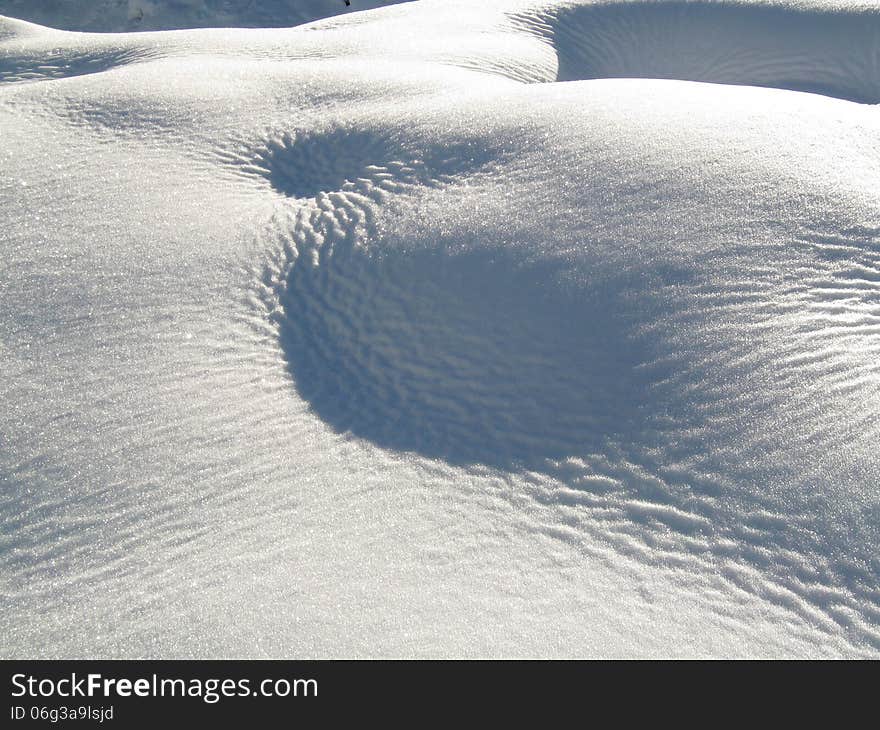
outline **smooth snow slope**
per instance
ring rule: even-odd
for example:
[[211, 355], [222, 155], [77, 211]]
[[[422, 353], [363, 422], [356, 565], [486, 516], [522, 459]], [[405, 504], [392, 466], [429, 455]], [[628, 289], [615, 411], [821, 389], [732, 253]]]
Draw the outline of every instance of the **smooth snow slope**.
[[880, 15], [871, 4], [828, 2], [432, 2], [424, 0], [289, 29], [87, 35], [0, 19], [0, 261], [3, 656], [873, 656], [880, 654], [880, 67]]

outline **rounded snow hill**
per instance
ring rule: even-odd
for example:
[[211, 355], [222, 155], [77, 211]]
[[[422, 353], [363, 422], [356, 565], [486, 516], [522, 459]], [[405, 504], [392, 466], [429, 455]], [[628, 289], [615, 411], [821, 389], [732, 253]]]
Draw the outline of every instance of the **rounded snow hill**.
[[833, 2], [434, 2], [423, 0], [288, 28], [92, 34], [67, 32], [0, 17], [0, 133], [3, 273], [0, 279], [0, 440], [4, 630], [7, 656], [878, 656], [880, 645], [880, 138], [880, 14], [872, 4]]
[[106, 32], [150, 31], [210, 27], [288, 27], [326, 18], [394, 4], [408, 0], [355, 0], [346, 6], [346, 0], [216, 0], [78, 0], [74, 3], [56, 0], [0, 0], [0, 14], [69, 31]]

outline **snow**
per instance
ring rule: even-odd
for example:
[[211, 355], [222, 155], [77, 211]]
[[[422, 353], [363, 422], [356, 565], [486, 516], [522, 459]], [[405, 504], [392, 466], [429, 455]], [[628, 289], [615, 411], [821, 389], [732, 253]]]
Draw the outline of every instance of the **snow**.
[[354, 0], [348, 7], [343, 0], [1, 0], [0, 14], [65, 30], [88, 32], [113, 32], [162, 30], [209, 27], [288, 27], [330, 17], [390, 5], [407, 0]]
[[0, 2], [0, 30], [0, 475], [3, 657], [694, 656], [877, 657], [880, 652], [880, 96], [880, 15], [874, 3], [840, 1], [466, 2], [351, 3], [143, 2], [142, 29], [229, 25], [242, 27], [94, 34], [70, 30], [135, 31], [126, 2], [12, 2]]

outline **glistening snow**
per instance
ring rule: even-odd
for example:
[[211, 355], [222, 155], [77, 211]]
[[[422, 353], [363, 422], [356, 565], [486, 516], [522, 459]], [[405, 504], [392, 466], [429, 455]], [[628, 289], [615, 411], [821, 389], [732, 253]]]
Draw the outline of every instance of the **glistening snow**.
[[[77, 31], [151, 31], [80, 34], [0, 16], [0, 631], [3, 657], [434, 656], [880, 656], [880, 11], [875, 3], [839, 0], [637, 1], [445, 0], [398, 3], [192, 1], [57, 3], [8, 0], [0, 12]], [[336, 16], [289, 28], [163, 30], [187, 26], [275, 26]]]

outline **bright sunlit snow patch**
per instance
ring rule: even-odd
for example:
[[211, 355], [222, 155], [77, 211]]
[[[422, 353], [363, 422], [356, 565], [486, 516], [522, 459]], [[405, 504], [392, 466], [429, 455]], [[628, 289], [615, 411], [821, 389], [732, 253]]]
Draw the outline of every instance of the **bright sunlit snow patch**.
[[[0, 247], [0, 465], [5, 656], [768, 656], [877, 656], [880, 646], [880, 191], [880, 12], [859, 2], [434, 2], [422, 0], [292, 27], [85, 35], [0, 17]], [[292, 25], [335, 12], [318, 2], [218, 3], [154, 2], [140, 21], [147, 27]], [[55, 24], [66, 29], [132, 30], [131, 18], [108, 27], [119, 4], [106, 0]], [[49, 21], [51, 3], [35, 3], [26, 19]]]

